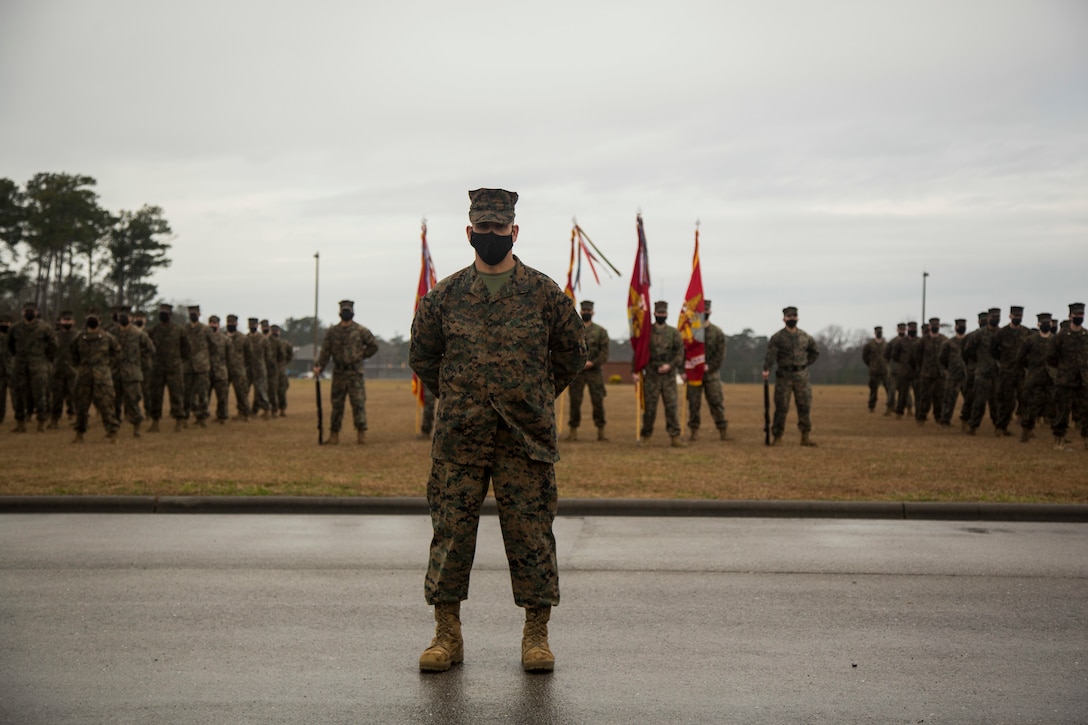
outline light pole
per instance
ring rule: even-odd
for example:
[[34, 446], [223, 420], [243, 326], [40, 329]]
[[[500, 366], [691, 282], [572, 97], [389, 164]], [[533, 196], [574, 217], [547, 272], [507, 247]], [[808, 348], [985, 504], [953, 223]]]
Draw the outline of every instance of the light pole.
[[318, 291], [319, 269], [319, 252], [315, 252], [314, 256], [315, 262], [315, 310], [313, 320], [313, 360], [316, 364], [318, 353]]
[[926, 306], [926, 283], [929, 273], [923, 270], [922, 304], [922, 313], [921, 317], [920, 324], [926, 324], [926, 314], [925, 310]]

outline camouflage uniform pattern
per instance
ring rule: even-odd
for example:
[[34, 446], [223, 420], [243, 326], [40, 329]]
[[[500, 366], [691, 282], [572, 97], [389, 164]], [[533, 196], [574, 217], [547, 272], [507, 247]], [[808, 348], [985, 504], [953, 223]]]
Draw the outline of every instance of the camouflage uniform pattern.
[[428, 495], [434, 532], [424, 590], [429, 604], [466, 598], [481, 505], [490, 479], [494, 486], [516, 602], [529, 608], [559, 603], [558, 577], [552, 523], [558, 508], [553, 464], [558, 458], [555, 400], [586, 364], [585, 327], [570, 299], [545, 275], [526, 266], [515, 255], [513, 273], [493, 296], [472, 265], [439, 282], [420, 302], [412, 327], [409, 361], [414, 372], [438, 398]]
[[323, 340], [317, 365], [324, 370], [331, 358], [334, 364], [331, 395], [332, 409], [330, 419], [330, 432], [338, 432], [342, 424], [346, 399], [350, 399], [355, 429], [359, 431], [367, 431], [365, 383], [363, 361], [377, 353], [378, 345], [373, 335], [366, 327], [354, 322], [336, 324], [328, 329]]
[[724, 332], [714, 324], [706, 322], [704, 328], [704, 352], [706, 364], [701, 385], [686, 385], [686, 393], [689, 412], [688, 419], [688, 428], [696, 432], [701, 426], [701, 402], [705, 394], [709, 411], [717, 429], [722, 432], [728, 429], [728, 423], [725, 412], [720, 371], [726, 356], [726, 338]]
[[997, 425], [994, 396], [996, 391], [996, 378], [998, 374], [998, 365], [992, 354], [991, 342], [996, 332], [995, 328], [987, 326], [979, 330], [965, 343], [963, 355], [966, 363], [975, 366], [975, 372], [972, 411], [967, 424], [973, 429], [978, 429], [985, 414], [987, 406], [989, 406], [991, 420]]
[[12, 358], [12, 399], [16, 422], [24, 422], [36, 410], [39, 423], [44, 423], [50, 415], [50, 404], [51, 364], [57, 353], [57, 342], [54, 333], [41, 318], [29, 323], [24, 319], [15, 323], [9, 332], [7, 342], [8, 351]]
[[287, 407], [287, 392], [289, 388], [289, 378], [287, 372], [289, 364], [294, 360], [294, 346], [288, 341], [278, 336], [274, 336], [274, 340], [278, 343], [280, 350], [277, 360], [277, 397], [280, 413], [284, 414]]
[[887, 359], [890, 363], [896, 389], [896, 406], [895, 411], [898, 416], [902, 416], [907, 407], [912, 407], [914, 402], [915, 371], [912, 364], [913, 351], [918, 342], [918, 338], [906, 336], [896, 338], [889, 343], [886, 351]]
[[777, 438], [783, 434], [788, 414], [791, 394], [794, 399], [798, 415], [798, 428], [804, 434], [812, 430], [810, 415], [812, 398], [810, 378], [808, 368], [819, 358], [819, 350], [813, 337], [798, 327], [792, 331], [788, 328], [784, 328], [773, 335], [768, 342], [763, 369], [768, 372], [774, 367], [776, 371], [774, 396], [775, 408], [771, 433]]
[[1064, 437], [1070, 425], [1070, 415], [1078, 423], [1082, 438], [1088, 439], [1088, 328], [1075, 331], [1068, 327], [1052, 335], [1047, 346], [1047, 364], [1056, 369], [1056, 387], [1055, 394], [1056, 410], [1052, 430], [1055, 437]]
[[249, 343], [250, 355], [250, 362], [248, 372], [248, 379], [252, 389], [252, 399], [249, 407], [254, 415], [258, 411], [270, 411], [270, 404], [268, 394], [268, 381], [266, 364], [268, 340], [261, 331], [251, 332], [246, 337]]
[[102, 419], [108, 433], [115, 433], [119, 426], [115, 413], [113, 371], [119, 367], [121, 356], [121, 347], [115, 338], [107, 332], [84, 330], [77, 335], [70, 345], [72, 360], [77, 369], [77, 380], [75, 389], [76, 431], [82, 434], [88, 430], [89, 412], [92, 401]]
[[966, 337], [962, 338], [954, 336], [948, 338], [942, 345], [938, 354], [938, 361], [945, 376], [945, 386], [943, 402], [938, 420], [943, 425], [950, 425], [958, 399], [963, 395], [964, 401], [960, 419], [966, 421], [969, 410], [966, 400], [966, 391], [968, 376], [967, 369], [962, 353]]
[[65, 410], [65, 404], [69, 414], [74, 413], [74, 402], [73, 398], [76, 374], [71, 358], [71, 343], [78, 334], [78, 330], [70, 329], [66, 330], [62, 328], [54, 333], [57, 339], [57, 349], [53, 362], [51, 393], [51, 416], [53, 421], [59, 420]]
[[0, 423], [3, 423], [6, 418], [7, 408], [7, 403], [9, 395], [10, 382], [12, 373], [11, 369], [10, 354], [8, 350], [7, 343], [8, 333], [4, 331], [0, 331]]
[[939, 361], [940, 348], [948, 338], [942, 334], [933, 335], [927, 332], [913, 348], [913, 368], [917, 371], [918, 387], [918, 395], [915, 407], [915, 417], [917, 421], [923, 422], [927, 420], [931, 407], [936, 421], [941, 421], [942, 407], [945, 390], [945, 381]]
[[117, 341], [120, 349], [118, 368], [121, 390], [115, 390], [115, 395], [121, 395], [124, 413], [128, 422], [138, 426], [144, 419], [140, 409], [144, 378], [144, 370], [147, 365], [151, 364], [155, 356], [155, 349], [150, 337], [139, 328], [129, 325], [118, 329]]
[[1007, 429], [1017, 408], [1024, 379], [1023, 371], [1017, 364], [1017, 357], [1023, 342], [1032, 331], [1022, 324], [1014, 327], [1010, 324], [999, 329], [991, 341], [991, 352], [998, 365], [995, 396], [996, 412], [995, 426], [1003, 431]]
[[588, 359], [594, 366], [580, 371], [570, 385], [570, 404], [569, 427], [578, 428], [581, 422], [581, 410], [585, 390], [588, 386], [590, 395], [594, 425], [599, 428], [606, 425], [604, 402], [607, 393], [602, 369], [608, 358], [610, 342], [606, 329], [595, 323], [591, 322], [585, 325], [585, 336], [588, 353]]
[[185, 365], [185, 388], [186, 394], [185, 419], [191, 414], [200, 423], [209, 417], [210, 379], [211, 369], [210, 349], [213, 344], [214, 332], [201, 322], [191, 322], [184, 328], [189, 346], [189, 357]]
[[1045, 335], [1034, 329], [1024, 340], [1018, 354], [1016, 364], [1024, 376], [1024, 380], [1019, 409], [1019, 420], [1021, 427], [1029, 431], [1034, 429], [1037, 418], [1045, 414], [1048, 419], [1052, 420], [1054, 412], [1054, 403], [1055, 391], [1054, 380], [1057, 376], [1057, 371], [1048, 367], [1046, 358], [1048, 345], [1052, 335]]
[[252, 367], [252, 356], [249, 338], [242, 332], [235, 330], [226, 333], [229, 344], [227, 351], [227, 365], [231, 385], [233, 389], [236, 402], [237, 415], [243, 419], [248, 417], [252, 412], [248, 402], [249, 378], [249, 372]]
[[[651, 331], [649, 364], [642, 370], [644, 407], [640, 437], [647, 438], [652, 436], [659, 399], [664, 402], [666, 431], [672, 438], [681, 434], [678, 406], [679, 397], [677, 389], [676, 376], [684, 370], [685, 349], [678, 329], [667, 324], [662, 325], [654, 324]], [[665, 364], [671, 365], [671, 369], [665, 374], [658, 373], [658, 368]]]
[[959, 417], [963, 425], [968, 425], [973, 412], [975, 377], [977, 362], [976, 358], [967, 359], [966, 351], [971, 339], [987, 326], [987, 314], [980, 313], [978, 320], [979, 325], [977, 329], [965, 335], [961, 348], [961, 354], [963, 358], [965, 370], [964, 395], [963, 406]]
[[886, 400], [886, 407], [889, 411], [895, 408], [895, 391], [888, 362], [885, 355], [888, 342], [883, 338], [874, 338], [867, 341], [862, 350], [863, 363], [867, 366], [869, 374], [868, 380], [869, 390], [868, 408], [871, 412], [875, 409], [880, 388], [884, 387]]
[[278, 414], [280, 405], [278, 371], [281, 352], [278, 340], [271, 336], [271, 334], [262, 332], [265, 339], [264, 349], [266, 377], [266, 388], [269, 404], [269, 409], [272, 415]]
[[226, 421], [229, 417], [229, 390], [230, 380], [228, 368], [228, 349], [231, 342], [225, 333], [209, 329], [211, 335], [208, 339], [209, 371], [209, 379], [210, 391], [214, 393], [216, 401], [215, 416], [218, 421]]
[[152, 369], [150, 392], [150, 417], [154, 420], [158, 420], [162, 417], [164, 388], [169, 391], [170, 416], [176, 419], [184, 419], [187, 414], [184, 400], [185, 392], [184, 385], [185, 363], [189, 356], [189, 339], [182, 328], [173, 322], [160, 323], [148, 332], [155, 349], [155, 363]]

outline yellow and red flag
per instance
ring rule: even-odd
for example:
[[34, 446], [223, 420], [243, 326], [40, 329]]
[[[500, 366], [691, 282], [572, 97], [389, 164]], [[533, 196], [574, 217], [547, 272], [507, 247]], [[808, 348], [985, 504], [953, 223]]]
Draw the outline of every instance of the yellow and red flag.
[[[413, 311], [418, 310], [420, 300], [427, 294], [437, 281], [436, 275], [427, 242], [427, 227], [425, 218], [421, 224], [421, 241], [422, 245], [421, 258], [421, 270], [419, 278]], [[424, 404], [424, 385], [414, 372], [412, 378], [412, 391], [417, 401], [417, 405], [422, 408]]]
[[688, 384], [697, 386], [702, 384], [706, 366], [705, 353], [705, 331], [706, 319], [699, 253], [699, 225], [697, 221], [695, 233], [695, 243], [692, 267], [692, 273], [678, 323], [678, 329], [685, 346], [685, 372]]
[[647, 244], [642, 217], [640, 212], [636, 218], [638, 241], [638, 248], [630, 285], [627, 306], [631, 347], [633, 355], [633, 370], [637, 373], [649, 363], [650, 355], [650, 341], [652, 329], [652, 312], [650, 304], [650, 276]]

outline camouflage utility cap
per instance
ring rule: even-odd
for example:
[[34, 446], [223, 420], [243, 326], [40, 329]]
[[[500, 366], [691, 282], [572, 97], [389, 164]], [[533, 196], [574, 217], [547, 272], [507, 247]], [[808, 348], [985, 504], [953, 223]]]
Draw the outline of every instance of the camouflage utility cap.
[[988, 315], [991, 316], [1000, 316], [1001, 312], [1001, 308], [990, 308], [988, 311]]
[[238, 316], [234, 314], [228, 314], [227, 316], [227, 320], [228, 324], [236, 324], [238, 320]]
[[159, 312], [173, 313], [173, 306], [168, 303], [163, 303], [159, 305]]
[[936, 317], [931, 317], [929, 320], [929, 324], [940, 324], [940, 318]]
[[513, 224], [515, 217], [515, 206], [518, 199], [518, 193], [499, 189], [486, 189], [483, 188], [467, 192], [470, 198], [469, 221], [473, 224], [484, 222], [490, 222], [502, 224]]
[[978, 319], [979, 321], [983, 321], [987, 319], [989, 315], [989, 313], [984, 311], [978, 313]]
[[1010, 306], [1010, 314], [1015, 315], [1022, 315], [1024, 310], [1023, 306]]
[[919, 323], [911, 321], [913, 322], [908, 322], [907, 325], [908, 330], [911, 329], [917, 329]]
[[210, 323], [216, 323], [220, 322], [220, 320], [219, 316], [215, 315], [211, 315], [208, 319], [209, 324]]
[[195, 313], [199, 314], [200, 312], [200, 306], [198, 305], [191, 305], [187, 308], [189, 313]]
[[798, 308], [794, 306], [788, 306], [783, 309], [783, 316], [798, 315]]
[[1047, 312], [1037, 313], [1037, 318], [1038, 322], [1051, 321], [1052, 317], [1051, 313]]
[[594, 310], [594, 302], [585, 300], [580, 303], [581, 311], [584, 312], [588, 312], [592, 313]]
[[1076, 314], [1083, 314], [1085, 310], [1085, 303], [1079, 302], [1069, 304], [1069, 310], [1071, 315]]
[[354, 302], [351, 300], [343, 300], [339, 302], [339, 309], [349, 309], [353, 310], [354, 306]]
[[660, 300], [655, 302], [654, 308], [656, 313], [667, 314], [668, 310], [668, 305], [667, 301]]

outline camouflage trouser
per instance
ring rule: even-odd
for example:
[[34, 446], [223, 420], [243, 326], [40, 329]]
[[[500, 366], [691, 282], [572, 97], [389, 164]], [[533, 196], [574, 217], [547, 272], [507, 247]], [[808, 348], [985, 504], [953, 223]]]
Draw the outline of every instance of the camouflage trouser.
[[279, 383], [275, 367], [270, 368], [266, 366], [266, 388], [270, 411], [274, 414], [280, 409], [279, 390]]
[[122, 420], [123, 406], [123, 383], [119, 375], [114, 375], [112, 379], [115, 393], [115, 417], [119, 422]]
[[964, 422], [969, 422], [973, 412], [975, 371], [971, 368], [966, 369], [966, 376], [963, 385], [963, 404], [959, 418]]
[[943, 424], [950, 424], [953, 415], [955, 411], [957, 399], [962, 395], [964, 400], [960, 416], [960, 420], [966, 421], [970, 413], [966, 395], [966, 383], [965, 379], [950, 378], [945, 382], [944, 397], [940, 414], [938, 420]]
[[996, 379], [995, 407], [997, 412], [995, 421], [995, 426], [1002, 429], [1007, 429], [1017, 408], [1020, 390], [1023, 383], [1023, 375], [1018, 371], [1001, 372]]
[[581, 418], [581, 409], [586, 387], [588, 386], [590, 395], [594, 425], [602, 428], [606, 423], [604, 405], [604, 399], [607, 394], [603, 379], [603, 372], [599, 369], [582, 370], [574, 379], [569, 386], [570, 407], [569, 425], [572, 429], [580, 426]]
[[1074, 387], [1062, 386], [1058, 385], [1055, 390], [1056, 411], [1052, 431], [1055, 436], [1064, 436], [1070, 426], [1070, 415], [1080, 429], [1081, 437], [1088, 438], [1088, 387], [1084, 386]]
[[433, 429], [435, 414], [435, 397], [428, 388], [424, 387], [424, 404], [421, 416], [421, 432], [425, 435], [429, 435]]
[[666, 431], [671, 437], [680, 436], [681, 430], [678, 413], [678, 396], [675, 373], [671, 371], [663, 375], [648, 369], [643, 375], [643, 387], [644, 409], [641, 431], [641, 437], [648, 437], [652, 435], [655, 422], [658, 400], [663, 399], [665, 410]]
[[115, 400], [112, 377], [108, 376], [98, 380], [90, 375], [80, 375], [77, 379], [73, 395], [76, 414], [75, 430], [82, 433], [88, 430], [89, 412], [92, 401], [102, 419], [107, 432], [114, 432], [118, 430], [119, 424], [115, 414]]
[[236, 402], [237, 414], [247, 417], [252, 413], [248, 403], [248, 398], [247, 394], [249, 386], [248, 379], [244, 374], [236, 373], [231, 376], [230, 384], [233, 389]]
[[1035, 426], [1036, 420], [1041, 416], [1046, 416], [1049, 422], [1053, 421], [1055, 388], [1048, 374], [1043, 374], [1025, 381], [1018, 413], [1020, 425], [1027, 430], [1032, 430]]
[[154, 420], [159, 420], [162, 416], [164, 387], [169, 391], [170, 415], [174, 418], [186, 418], [184, 398], [184, 375], [180, 367], [169, 370], [153, 369], [150, 382], [149, 415]]
[[914, 395], [915, 379], [909, 375], [900, 375], [895, 379], [896, 393], [896, 406], [895, 408], [897, 415], [902, 415], [907, 407], [914, 407], [914, 400], [916, 396]]
[[286, 411], [287, 405], [287, 393], [289, 386], [289, 380], [286, 369], [282, 369], [277, 372], [277, 397], [280, 411]]
[[728, 424], [725, 413], [720, 374], [716, 372], [706, 372], [700, 385], [686, 385], [686, 397], [689, 411], [688, 418], [688, 430], [699, 430], [701, 423], [701, 404], [703, 396], [705, 395], [710, 413], [718, 430], [727, 430]]
[[869, 379], [869, 389], [870, 393], [868, 403], [869, 410], [874, 410], [878, 399], [878, 394], [881, 387], [884, 388], [886, 395], [886, 406], [890, 409], [895, 407], [896, 403], [895, 389], [892, 383], [892, 379], [890, 373], [874, 373], [870, 372]]
[[209, 416], [209, 406], [210, 374], [206, 372], [186, 372], [185, 377], [186, 403], [186, 419], [191, 413], [197, 421], [206, 420]]
[[266, 372], [263, 367], [255, 367], [250, 372], [249, 381], [252, 388], [252, 401], [250, 405], [250, 410], [254, 413], [259, 410], [269, 410], [269, 403]]
[[147, 418], [151, 418], [151, 370], [143, 370], [143, 380], [141, 384], [141, 389], [144, 413]]
[[220, 420], [225, 420], [229, 418], [229, 381], [225, 378], [220, 378], [216, 377], [210, 381], [210, 389], [214, 393], [216, 401], [216, 418]]
[[808, 370], [786, 373], [776, 372], [774, 397], [775, 407], [772, 429], [772, 434], [777, 437], [783, 434], [789, 409], [791, 395], [793, 396], [798, 416], [798, 429], [803, 433], [810, 432], [812, 427], [810, 417], [812, 397], [810, 379]]
[[365, 378], [362, 373], [342, 372], [333, 372], [331, 396], [332, 410], [330, 420], [330, 432], [340, 432], [345, 410], [345, 399], [350, 398], [355, 430], [367, 431]]
[[509, 427], [500, 423], [496, 435], [494, 456], [490, 466], [474, 466], [434, 460], [427, 489], [433, 532], [424, 590], [427, 604], [462, 601], [468, 597], [469, 580], [475, 552], [480, 510], [491, 482], [493, 486], [511, 579], [515, 604], [522, 607], [553, 606], [559, 604], [558, 567], [552, 525], [557, 512], [557, 494], [553, 463], [528, 460], [521, 442]]
[[130, 424], [137, 425], [143, 421], [144, 417], [140, 411], [140, 406], [143, 385], [142, 381], [126, 381], [121, 383], [120, 394], [120, 398], [122, 402], [125, 417]]
[[12, 382], [12, 399], [16, 422], [21, 422], [27, 420], [33, 412], [37, 410], [37, 419], [42, 422], [48, 419], [50, 411], [50, 393], [51, 377], [49, 364], [29, 365], [25, 363], [16, 362]]
[[941, 421], [942, 408], [945, 389], [944, 378], [928, 376], [919, 378], [918, 395], [915, 407], [915, 418], [919, 421], [926, 421], [931, 407], [936, 421]]
[[979, 427], [985, 414], [987, 406], [989, 406], [991, 421], [996, 424], [997, 419], [995, 395], [996, 387], [996, 381], [995, 377], [984, 376], [976, 373], [974, 384], [973, 398], [971, 415], [968, 421], [970, 427], [975, 428]]
[[76, 378], [74, 372], [64, 373], [54, 373], [51, 388], [51, 417], [56, 420], [64, 413], [65, 403], [69, 414], [74, 411], [74, 404], [73, 397]]
[[0, 424], [6, 419], [8, 392], [8, 379], [6, 374], [2, 374], [0, 377]]

